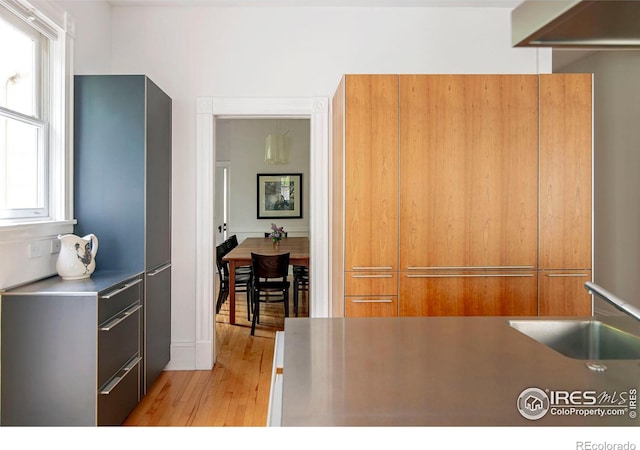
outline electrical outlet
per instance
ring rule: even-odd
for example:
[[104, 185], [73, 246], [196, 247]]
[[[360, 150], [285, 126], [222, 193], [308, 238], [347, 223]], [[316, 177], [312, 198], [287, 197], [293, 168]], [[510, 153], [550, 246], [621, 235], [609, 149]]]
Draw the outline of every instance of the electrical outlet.
[[51, 254], [55, 254], [60, 252], [60, 240], [58, 239], [54, 239], [50, 241], [50, 252]]
[[44, 252], [43, 253], [42, 243], [31, 243], [33, 244], [29, 244], [28, 248], [29, 252], [29, 258], [35, 258], [42, 257]]

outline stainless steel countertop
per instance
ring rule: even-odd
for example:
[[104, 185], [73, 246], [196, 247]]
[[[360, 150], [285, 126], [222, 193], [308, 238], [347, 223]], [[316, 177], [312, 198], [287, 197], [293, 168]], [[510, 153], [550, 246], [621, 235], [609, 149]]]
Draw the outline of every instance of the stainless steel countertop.
[[[509, 326], [509, 317], [426, 317], [418, 318], [285, 319], [282, 426], [569, 426], [573, 425], [596, 426], [639, 426], [640, 419], [625, 416], [585, 417], [574, 414], [561, 416], [548, 413], [538, 421], [524, 418], [517, 409], [518, 398], [525, 389], [535, 387], [547, 392], [586, 390], [608, 393], [617, 402], [622, 394], [626, 399], [630, 390], [640, 388], [640, 360], [604, 360], [608, 370], [601, 372], [590, 371], [583, 360], [571, 359], [537, 342]], [[622, 319], [620, 326], [639, 332], [638, 324]], [[513, 319], [543, 319], [539, 317], [513, 317]]]
[[97, 293], [110, 288], [119, 283], [123, 283], [132, 278], [141, 275], [143, 272], [125, 271], [113, 271], [97, 270], [88, 278], [77, 280], [64, 280], [58, 276], [54, 276], [23, 285], [6, 291], [0, 291], [0, 296], [29, 295], [42, 295], [63, 296], [84, 295], [92, 293]]

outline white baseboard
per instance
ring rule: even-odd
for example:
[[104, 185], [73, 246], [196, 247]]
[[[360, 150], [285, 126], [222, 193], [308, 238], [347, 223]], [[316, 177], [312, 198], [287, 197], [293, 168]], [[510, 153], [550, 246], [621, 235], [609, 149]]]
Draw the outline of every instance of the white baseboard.
[[170, 350], [170, 361], [164, 370], [170, 371], [181, 370], [196, 370], [195, 345], [193, 341], [187, 341], [183, 342], [172, 342]]
[[171, 359], [164, 370], [170, 371], [185, 370], [211, 370], [215, 361], [215, 356], [210, 353], [213, 345], [212, 341], [203, 341], [199, 342], [187, 341], [182, 342], [172, 342], [170, 350]]

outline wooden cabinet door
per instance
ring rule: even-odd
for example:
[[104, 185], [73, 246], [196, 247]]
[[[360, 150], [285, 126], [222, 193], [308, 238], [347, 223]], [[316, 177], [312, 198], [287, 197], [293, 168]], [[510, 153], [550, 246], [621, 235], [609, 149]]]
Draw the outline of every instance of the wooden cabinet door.
[[569, 271], [552, 270], [548, 271], [541, 271], [539, 277], [539, 299], [540, 305], [539, 314], [542, 316], [590, 316], [592, 313], [592, 303], [591, 298], [584, 286], [586, 282], [591, 280], [591, 271]]
[[547, 269], [591, 269], [592, 214], [592, 74], [553, 74], [540, 76], [540, 208], [539, 267]]
[[398, 250], [398, 75], [347, 75], [345, 89], [345, 181], [345, 237], [345, 271], [371, 268], [375, 270], [397, 270]]
[[399, 316], [496, 316], [537, 315], [537, 276], [536, 271], [511, 273], [493, 273], [470, 271], [462, 273], [434, 274], [401, 273], [400, 282]]
[[398, 310], [397, 295], [391, 296], [345, 296], [345, 317], [398, 317]]
[[538, 94], [537, 75], [400, 75], [400, 270], [423, 267], [458, 267], [523, 266], [534, 269], [537, 261]]

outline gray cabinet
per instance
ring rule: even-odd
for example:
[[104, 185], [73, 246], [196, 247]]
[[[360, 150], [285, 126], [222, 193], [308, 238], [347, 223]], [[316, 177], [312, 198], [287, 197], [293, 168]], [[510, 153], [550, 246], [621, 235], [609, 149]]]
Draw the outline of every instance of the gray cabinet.
[[140, 373], [142, 357], [141, 346], [142, 314], [142, 273], [96, 271], [90, 279], [65, 281], [56, 276], [1, 293], [1, 377], [0, 382], [1, 424], [12, 426], [71, 426], [120, 425], [141, 399]]
[[[96, 268], [111, 270], [132, 270], [145, 272], [144, 281], [143, 393], [147, 390], [170, 359], [171, 269], [171, 152], [172, 100], [154, 83], [144, 75], [84, 75], [75, 77], [74, 108], [74, 213], [78, 222], [74, 233], [80, 235], [93, 233], [98, 237], [100, 245], [96, 260]], [[162, 288], [157, 288], [153, 273], [158, 273], [157, 280], [161, 279]]]

